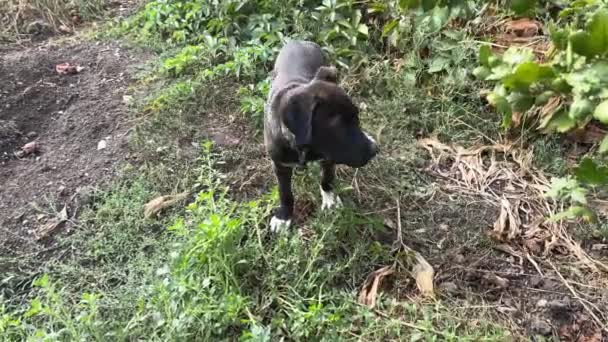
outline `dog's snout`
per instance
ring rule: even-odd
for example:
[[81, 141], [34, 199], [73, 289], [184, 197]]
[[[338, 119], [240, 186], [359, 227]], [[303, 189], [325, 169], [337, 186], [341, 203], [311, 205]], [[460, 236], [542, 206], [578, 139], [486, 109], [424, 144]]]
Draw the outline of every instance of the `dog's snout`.
[[367, 133], [364, 132], [364, 133], [368, 140], [370, 151], [370, 152], [372, 155], [372, 157], [376, 155], [379, 151], [379, 149], [377, 144], [373, 137]]

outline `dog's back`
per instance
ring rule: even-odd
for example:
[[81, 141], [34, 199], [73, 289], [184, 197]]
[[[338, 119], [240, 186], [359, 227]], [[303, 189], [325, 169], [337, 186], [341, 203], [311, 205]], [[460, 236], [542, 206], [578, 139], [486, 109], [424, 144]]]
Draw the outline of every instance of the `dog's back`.
[[325, 63], [323, 54], [320, 46], [312, 42], [304, 41], [292, 40], [285, 45], [281, 50], [277, 58], [273, 72], [275, 76], [272, 83], [273, 91], [278, 91], [292, 84], [302, 84], [307, 83], [312, 80], [315, 74]]

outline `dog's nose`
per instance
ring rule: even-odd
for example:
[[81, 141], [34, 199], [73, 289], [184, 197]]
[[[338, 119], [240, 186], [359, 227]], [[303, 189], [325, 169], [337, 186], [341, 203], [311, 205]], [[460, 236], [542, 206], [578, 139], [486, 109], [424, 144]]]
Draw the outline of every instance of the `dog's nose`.
[[376, 156], [378, 154], [379, 150], [378, 146], [375, 142], [371, 142], [370, 149], [372, 156]]
[[377, 144], [373, 137], [367, 133], [365, 133], [366, 136], [369, 142], [370, 149], [370, 153], [374, 156], [379, 152], [379, 149]]

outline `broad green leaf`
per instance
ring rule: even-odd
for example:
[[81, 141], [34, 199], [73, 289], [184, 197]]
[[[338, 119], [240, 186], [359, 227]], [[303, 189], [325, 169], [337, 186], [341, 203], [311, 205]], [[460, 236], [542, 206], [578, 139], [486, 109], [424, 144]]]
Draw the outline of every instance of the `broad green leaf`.
[[398, 20], [392, 20], [385, 24], [383, 28], [382, 35], [384, 37], [388, 36], [397, 26], [398, 24]]
[[572, 189], [570, 193], [570, 197], [572, 201], [578, 203], [582, 204], [586, 204], [587, 202], [586, 196], [587, 192], [587, 190], [581, 187], [577, 187], [573, 189]]
[[598, 61], [588, 66], [584, 69], [569, 73], [564, 76], [568, 84], [572, 86], [572, 91], [580, 96], [587, 95], [597, 95], [604, 89], [608, 83], [608, 63], [602, 61]]
[[582, 161], [574, 170], [575, 175], [579, 181], [592, 185], [604, 185], [608, 184], [608, 167], [598, 165], [591, 159], [587, 157], [582, 160]]
[[360, 24], [358, 27], [358, 32], [366, 36], [370, 35], [369, 34], [368, 26], [364, 24]]
[[594, 48], [597, 52], [597, 54], [603, 54], [608, 48], [608, 10], [603, 9], [596, 12], [592, 17], [587, 29], [591, 36]]
[[596, 216], [594, 212], [588, 208], [583, 206], [572, 206], [566, 210], [556, 214], [551, 217], [550, 220], [555, 222], [556, 221], [567, 219], [583, 218], [585, 220], [589, 222], [596, 222]]
[[484, 66], [479, 66], [473, 70], [473, 75], [477, 78], [481, 80], [486, 80], [487, 77], [491, 75], [491, 71], [488, 67]]
[[537, 1], [535, 0], [512, 0], [511, 3], [511, 9], [517, 14], [523, 14], [529, 12], [534, 9], [537, 5]]
[[430, 15], [430, 22], [428, 28], [428, 32], [436, 32], [440, 30], [447, 23], [449, 19], [449, 7], [434, 7]]
[[437, 57], [432, 60], [429, 66], [428, 72], [431, 73], [435, 73], [440, 71], [445, 70], [450, 66], [450, 60], [446, 58], [442, 57]]
[[552, 178], [550, 187], [548, 191], [546, 192], [546, 196], [558, 200], [562, 199], [565, 193], [569, 193], [573, 189], [579, 186], [577, 181], [569, 176], [570, 177], [564, 178]]
[[387, 5], [380, 2], [377, 2], [370, 4], [367, 11], [371, 14], [376, 13], [382, 13], [386, 11], [387, 9]]
[[563, 77], [558, 77], [554, 79], [551, 83], [551, 88], [555, 91], [561, 93], [568, 93], [571, 91], [572, 87], [566, 79], [562, 76]]
[[593, 104], [589, 100], [581, 98], [575, 98], [573, 102], [570, 107], [569, 113], [569, 117], [574, 120], [582, 120], [593, 112]]
[[534, 103], [534, 97], [527, 94], [523, 94], [519, 92], [513, 92], [507, 98], [513, 110], [519, 112], [524, 112], [531, 108]]
[[499, 58], [493, 55], [490, 55], [488, 58], [488, 60], [489, 66], [493, 68], [496, 67], [502, 63], [502, 60]]
[[560, 110], [554, 114], [548, 122], [547, 127], [560, 133], [564, 133], [570, 130], [576, 126], [576, 121], [575, 121], [569, 117], [568, 112], [564, 110]]
[[479, 54], [479, 61], [480, 65], [487, 67], [490, 67], [489, 58], [491, 55], [491, 51], [489, 46], [487, 45], [483, 45], [480, 47]]
[[580, 30], [573, 33], [569, 36], [569, 40], [572, 46], [573, 52], [586, 57], [592, 57], [600, 53], [602, 48], [597, 42], [594, 42], [592, 35], [582, 30]]
[[415, 8], [419, 6], [420, 6], [420, 0], [400, 0], [399, 3], [399, 5], [400, 9], [405, 10]]
[[508, 101], [505, 97], [498, 95], [493, 92], [488, 95], [488, 100], [491, 104], [495, 106], [497, 110], [502, 116], [502, 124], [503, 128], [509, 128], [512, 123], [512, 109]]
[[521, 64], [525, 62], [532, 62], [534, 59], [534, 55], [532, 50], [528, 48], [511, 47], [505, 51], [502, 58], [504, 62], [513, 66]]
[[489, 80], [501, 80], [511, 74], [511, 70], [512, 70], [508, 65], [504, 64], [501, 64], [497, 66], [492, 68], [491, 71], [492, 72], [490, 76], [485, 79]]
[[605, 124], [608, 123], [608, 100], [604, 100], [606, 101], [601, 102], [596, 108], [593, 114], [594, 118], [601, 122]]
[[548, 90], [549, 91], [545, 91], [537, 96], [535, 99], [535, 105], [538, 106], [542, 106], [546, 104], [550, 98], [554, 96], [556, 94], [552, 91]]
[[585, 30], [579, 30], [571, 34], [569, 37], [574, 52], [582, 56], [591, 57], [605, 53], [608, 49], [608, 11], [604, 9], [596, 12], [591, 18]]
[[602, 140], [598, 149], [599, 152], [603, 154], [607, 152], [608, 152], [608, 135], [606, 135]]
[[566, 50], [568, 42], [569, 31], [567, 29], [563, 29], [559, 28], [554, 25], [551, 25], [549, 29], [550, 35], [550, 37], [553, 43], [558, 50]]
[[524, 62], [518, 66], [513, 73], [505, 78], [503, 82], [505, 87], [518, 89], [527, 88], [531, 85], [543, 79], [551, 78], [554, 74], [551, 68], [546, 66], [542, 66], [534, 62]]
[[423, 10], [426, 11], [428, 11], [434, 8], [437, 4], [437, 0], [421, 0]]

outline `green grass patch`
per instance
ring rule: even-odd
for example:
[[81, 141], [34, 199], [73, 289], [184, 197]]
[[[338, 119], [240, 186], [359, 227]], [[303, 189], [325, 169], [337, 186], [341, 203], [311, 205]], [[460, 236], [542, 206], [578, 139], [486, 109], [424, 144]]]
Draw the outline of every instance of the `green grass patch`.
[[358, 288], [369, 271], [392, 260], [382, 246], [367, 243], [370, 237], [383, 226], [377, 219], [361, 216], [347, 207], [338, 215], [316, 217], [307, 224], [310, 233], [306, 239], [293, 232], [272, 236], [265, 227], [270, 208], [277, 203], [277, 193], [273, 191], [259, 200], [238, 203], [230, 198], [215, 165], [220, 158], [207, 143], [198, 164], [199, 184], [203, 190], [187, 208], [184, 215], [175, 219], [164, 233], [137, 220], [141, 202], [149, 195], [145, 181], [107, 194], [92, 218], [107, 223], [94, 232], [96, 238], [82, 241], [84, 256], [76, 257], [82, 267], [54, 269], [34, 282], [39, 294], [21, 309], [11, 310], [5, 306], [0, 314], [0, 332], [9, 340], [28, 338], [59, 340], [131, 340], [135, 339], [171, 341], [185, 340], [273, 340], [279, 338], [294, 340], [336, 340], [418, 338], [441, 337], [446, 340], [499, 339], [506, 333], [494, 325], [469, 326], [464, 318], [445, 319], [449, 312], [439, 303], [427, 305], [406, 304], [382, 296], [379, 310], [396, 314], [383, 317], [356, 303]]

